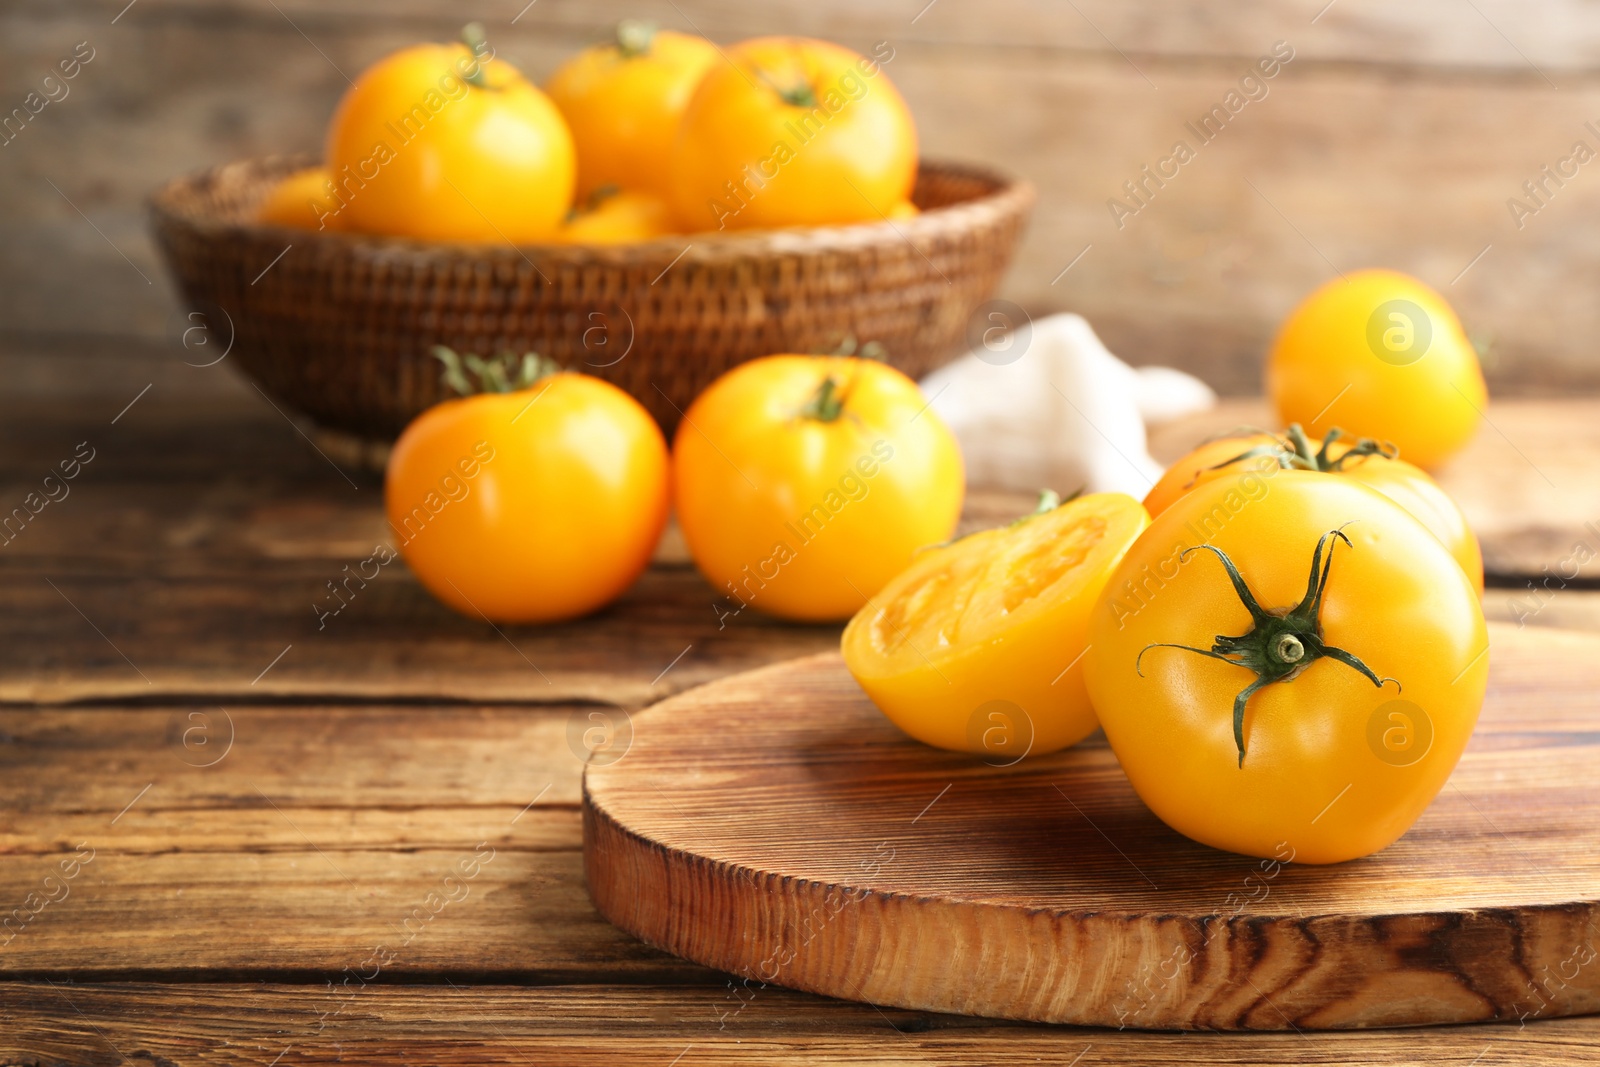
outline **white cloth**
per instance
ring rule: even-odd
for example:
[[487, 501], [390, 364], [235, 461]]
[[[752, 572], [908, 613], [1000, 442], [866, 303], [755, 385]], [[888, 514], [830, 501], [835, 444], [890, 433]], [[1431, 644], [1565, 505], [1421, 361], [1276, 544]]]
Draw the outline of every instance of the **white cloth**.
[[1026, 490], [1053, 488], [1064, 496], [1081, 488], [1089, 492], [1118, 491], [1141, 499], [1163, 471], [1147, 449], [1146, 423], [1167, 421], [1210, 408], [1217, 401], [1214, 392], [1196, 377], [1167, 367], [1132, 368], [1108, 351], [1085, 319], [1075, 314], [1057, 314], [1031, 323], [1031, 333], [1009, 335], [1013, 343], [1020, 341], [1020, 355], [1008, 349], [1004, 340], [968, 354], [928, 376], [920, 385], [932, 408], [954, 432], [963, 450], [969, 485]]

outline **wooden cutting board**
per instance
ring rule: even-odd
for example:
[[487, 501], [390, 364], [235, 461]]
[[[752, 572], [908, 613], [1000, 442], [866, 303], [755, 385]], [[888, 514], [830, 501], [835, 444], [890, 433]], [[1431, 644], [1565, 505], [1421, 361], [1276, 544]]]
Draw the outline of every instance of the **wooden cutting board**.
[[1334, 867], [1270, 864], [1200, 846], [1169, 830], [1140, 804], [1100, 734], [1068, 751], [1002, 768], [908, 740], [876, 712], [832, 653], [722, 679], [641, 712], [584, 779], [584, 847], [589, 893], [607, 919], [658, 947], [736, 975], [730, 1014], [771, 984], [896, 1007], [1056, 1022], [1139, 1028], [1312, 1029], [1548, 1018], [1600, 1010], [1600, 637], [1494, 626], [1490, 691], [1476, 734], [1456, 773], [1416, 827], [1382, 854]]

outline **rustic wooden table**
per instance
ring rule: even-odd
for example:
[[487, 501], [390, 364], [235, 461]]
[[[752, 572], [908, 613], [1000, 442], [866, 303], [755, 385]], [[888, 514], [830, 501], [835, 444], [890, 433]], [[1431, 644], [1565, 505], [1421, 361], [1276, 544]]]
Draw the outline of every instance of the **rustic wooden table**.
[[[328, 615], [330, 589], [384, 540], [376, 482], [321, 457], [289, 420], [224, 367], [193, 369], [168, 352], [81, 345], [44, 351], [14, 344], [0, 355], [0, 469], [6, 510], [47, 489], [56, 496], [0, 543], [0, 650], [0, 1063], [504, 1063], [899, 1062], [1577, 1062], [1600, 1061], [1600, 1018], [1406, 1031], [1216, 1035], [1073, 1030], [883, 1009], [767, 988], [670, 957], [621, 933], [596, 916], [582, 884], [578, 804], [585, 731], [626, 728], [628, 712], [717, 675], [834, 646], [835, 628], [782, 625], [745, 614], [719, 629], [712, 594], [669, 541], [657, 566], [615, 607], [571, 627], [494, 629], [453, 615], [432, 602], [397, 561]], [[1506, 404], [1450, 479], [1483, 530], [1496, 574], [1486, 602], [1492, 615], [1511, 619], [1577, 541], [1598, 545], [1600, 402]], [[1550, 585], [1523, 622], [1600, 629], [1595, 591]], [[973, 522], [1015, 502], [977, 494]], [[1158, 435], [1162, 452], [1199, 430], [1194, 423]], [[1233, 405], [1205, 421], [1226, 425], [1249, 415], [1249, 405]], [[76, 457], [76, 478], [45, 484], [46, 474]]]

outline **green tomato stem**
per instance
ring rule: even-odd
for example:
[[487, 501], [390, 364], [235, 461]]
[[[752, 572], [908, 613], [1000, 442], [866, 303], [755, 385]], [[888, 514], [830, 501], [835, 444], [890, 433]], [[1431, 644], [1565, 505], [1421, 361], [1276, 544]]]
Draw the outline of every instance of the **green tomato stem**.
[[475, 63], [472, 72], [463, 76], [463, 80], [476, 88], [483, 89], [491, 88], [486, 76], [485, 64], [489, 51], [484, 24], [475, 21], [467, 24], [462, 28], [460, 39], [474, 55]]
[[824, 378], [820, 385], [800, 411], [802, 417], [828, 423], [836, 421], [843, 412], [845, 396], [837, 379], [830, 374]]
[[1338, 427], [1331, 427], [1324, 438], [1321, 448], [1313, 452], [1308, 437], [1299, 423], [1289, 425], [1283, 437], [1275, 437], [1271, 442], [1257, 445], [1207, 469], [1221, 470], [1249, 459], [1265, 456], [1272, 457], [1280, 469], [1292, 469], [1338, 473], [1352, 459], [1378, 454], [1386, 459], [1398, 459], [1399, 451], [1392, 443], [1371, 438], [1355, 438], [1352, 446], [1336, 459], [1329, 458], [1330, 447], [1338, 440], [1349, 436]]
[[562, 372], [563, 368], [553, 360], [532, 352], [519, 355], [506, 352], [486, 360], [471, 352], [463, 356], [445, 345], [435, 345], [430, 354], [442, 364], [441, 380], [459, 395], [468, 396], [484, 393], [505, 393], [523, 390], [543, 379]]
[[1291, 680], [1319, 658], [1329, 658], [1356, 670], [1379, 688], [1395, 679], [1381, 678], [1353, 654], [1324, 642], [1319, 615], [1332, 564], [1334, 541], [1354, 547], [1342, 527], [1322, 534], [1314, 551], [1306, 591], [1300, 603], [1282, 614], [1268, 611], [1260, 605], [1230, 557], [1215, 545], [1203, 544], [1185, 549], [1179, 556], [1181, 564], [1191, 553], [1203, 549], [1214, 553], [1222, 563], [1240, 601], [1252, 617], [1252, 626], [1240, 636], [1218, 635], [1210, 649], [1166, 642], [1152, 643], [1141, 650], [1134, 666], [1142, 678], [1142, 657], [1153, 648], [1176, 648], [1216, 659], [1253, 671], [1255, 679], [1236, 695], [1233, 705], [1233, 732], [1238, 754], [1238, 766], [1242, 769], [1246, 751], [1243, 727], [1246, 707], [1251, 696], [1265, 686]]
[[648, 54], [650, 50], [658, 28], [656, 24], [649, 21], [629, 18], [619, 21], [615, 33], [615, 43], [619, 53], [625, 58], [632, 58]]

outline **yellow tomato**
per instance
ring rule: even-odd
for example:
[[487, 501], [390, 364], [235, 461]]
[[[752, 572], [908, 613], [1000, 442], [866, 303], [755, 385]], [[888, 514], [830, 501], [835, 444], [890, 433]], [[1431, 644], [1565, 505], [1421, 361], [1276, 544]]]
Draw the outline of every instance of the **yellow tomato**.
[[262, 223], [314, 230], [338, 228], [338, 203], [332, 195], [333, 185], [325, 167], [312, 167], [295, 172], [279, 181], [268, 193], [257, 211], [257, 220]]
[[699, 80], [718, 58], [717, 48], [703, 38], [662, 30], [635, 20], [624, 20], [618, 27], [614, 41], [587, 48], [561, 66], [544, 88], [566, 119], [576, 145], [579, 197], [586, 197], [606, 184], [646, 190], [664, 196], [667, 192], [667, 164], [681, 117]]
[[1394, 501], [1346, 476], [1282, 470], [1269, 485], [1257, 471], [1202, 484], [1162, 513], [1123, 558], [1091, 620], [1085, 665], [1088, 690], [1109, 742], [1141, 800], [1170, 827], [1202, 843], [1247, 855], [1322, 864], [1357, 858], [1381, 850], [1406, 831], [1441, 789], [1466, 745], [1484, 698], [1489, 661], [1486, 628], [1475, 590], [1440, 541]]
[[674, 232], [674, 220], [668, 207], [662, 199], [650, 193], [613, 189], [597, 191], [588, 204], [576, 212], [565, 222], [557, 236], [560, 242], [571, 244], [612, 245], [646, 241]]
[[1269, 355], [1266, 383], [1282, 424], [1300, 422], [1314, 436], [1337, 424], [1360, 436], [1393, 442], [1408, 461], [1429, 470], [1436, 467], [1466, 444], [1477, 428], [1488, 398], [1477, 356], [1452, 308], [1437, 292], [1415, 278], [1389, 270], [1363, 270], [1329, 282], [1308, 296], [1285, 321]]
[[1276, 453], [1259, 451], [1275, 449], [1284, 442], [1270, 432], [1241, 432], [1203, 442], [1172, 464], [1146, 494], [1142, 504], [1154, 519], [1179, 499], [1203, 484], [1219, 478], [1235, 478], [1244, 473], [1247, 467], [1264, 472], [1277, 467]]
[[347, 228], [374, 233], [437, 240], [528, 243], [548, 238], [556, 231], [572, 201], [575, 167], [572, 140], [562, 117], [548, 98], [505, 62], [490, 57], [486, 46], [424, 44], [397, 52], [368, 69], [342, 99], [328, 132], [327, 160]]
[[387, 516], [405, 560], [425, 587], [444, 604], [469, 617], [516, 623], [545, 622], [586, 615], [624, 593], [646, 567], [665, 524], [669, 503], [668, 454], [660, 429], [640, 404], [615, 386], [586, 375], [559, 373], [514, 391], [485, 393], [444, 402], [421, 414], [396, 441], [388, 469], [385, 494]]
[[1060, 505], [1002, 528], [978, 533], [922, 554], [851, 620], [842, 638], [846, 665], [878, 708], [906, 733], [927, 744], [1011, 763], [1026, 755], [1053, 752], [1086, 737], [1098, 726], [1078, 662], [1085, 652], [1089, 617], [1116, 565], [1150, 520], [1138, 502], [1122, 494], [1095, 494]]
[[719, 378], [690, 406], [674, 440], [673, 458], [678, 520], [698, 569], [726, 599], [729, 614], [749, 607], [784, 618], [819, 621], [848, 618], [910, 562], [916, 549], [948, 539], [958, 520], [965, 491], [959, 446], [909, 378], [880, 362], [847, 357], [780, 355], [747, 362]]
[[1481, 595], [1484, 580], [1481, 548], [1463, 513], [1450, 496], [1423, 470], [1399, 458], [1394, 450], [1371, 440], [1354, 440], [1333, 427], [1325, 440], [1308, 440], [1296, 423], [1282, 439], [1266, 433], [1247, 433], [1206, 442], [1172, 465], [1146, 496], [1143, 504], [1154, 518], [1198, 485], [1254, 470], [1269, 479], [1280, 471], [1321, 470], [1343, 476], [1374, 488], [1405, 508], [1447, 547]]
[[919, 208], [909, 200], [903, 200], [892, 206], [887, 213], [887, 218], [891, 220], [899, 220], [913, 218], [921, 213]]
[[688, 231], [835, 224], [879, 220], [909, 197], [917, 165], [916, 135], [909, 110], [881, 67], [894, 53], [878, 51], [871, 60], [833, 44], [800, 38], [767, 37], [744, 42], [728, 51], [730, 62], [713, 65], [698, 86], [684, 114], [672, 158], [671, 186], [675, 210]]

